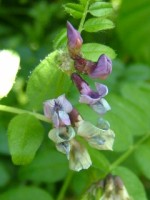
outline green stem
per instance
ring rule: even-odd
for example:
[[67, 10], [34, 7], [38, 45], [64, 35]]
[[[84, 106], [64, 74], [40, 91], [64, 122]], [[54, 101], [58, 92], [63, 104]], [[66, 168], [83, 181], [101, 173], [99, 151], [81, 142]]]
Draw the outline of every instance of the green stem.
[[89, 6], [90, 0], [87, 0], [83, 14], [79, 25], [78, 31], [81, 33], [83, 29], [84, 21], [85, 23], [86, 16], [88, 12], [88, 8]]
[[118, 159], [111, 164], [109, 168], [109, 172], [108, 173], [115, 169], [116, 167], [126, 160], [129, 156], [131, 154], [137, 149], [135, 148], [139, 148], [137, 147], [144, 142], [144, 141], [150, 137], [150, 133], [149, 133], [145, 135], [139, 140], [139, 141], [128, 149], [128, 151], [126, 151], [123, 155], [118, 158], [120, 159]]
[[43, 115], [38, 113], [25, 110], [16, 108], [14, 107], [12, 107], [4, 105], [0, 105], [0, 111], [13, 113], [16, 114], [20, 114], [27, 113], [33, 115], [38, 119], [42, 121], [50, 123], [50, 120]]
[[74, 173], [74, 172], [70, 170], [68, 173], [68, 174], [61, 189], [56, 200], [64, 200], [65, 198], [64, 199], [65, 195], [65, 194], [69, 185]]

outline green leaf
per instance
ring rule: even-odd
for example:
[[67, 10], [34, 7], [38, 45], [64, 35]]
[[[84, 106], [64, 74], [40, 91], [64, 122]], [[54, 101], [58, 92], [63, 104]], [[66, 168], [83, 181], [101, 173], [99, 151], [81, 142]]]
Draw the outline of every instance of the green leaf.
[[134, 154], [136, 161], [136, 163], [143, 175], [149, 179], [150, 179], [150, 155], [149, 157], [150, 153], [150, 149], [148, 145], [143, 145], [139, 146], [138, 150], [137, 148]]
[[38, 183], [44, 182], [47, 183], [51, 183], [56, 182], [61, 180], [66, 176], [68, 169], [68, 164], [66, 156], [58, 152], [51, 149], [43, 151], [40, 151], [31, 164], [28, 165], [20, 168], [19, 175], [19, 177], [20, 179], [25, 181], [26, 180], [32, 181]]
[[126, 71], [125, 76], [126, 80], [133, 81], [138, 81], [149, 80], [150, 74], [150, 67], [146, 65], [140, 64], [133, 64], [127, 68]]
[[88, 44], [83, 44], [82, 49], [82, 51], [85, 57], [86, 58], [90, 60], [97, 61], [100, 55], [105, 54], [112, 59], [114, 59], [116, 56], [116, 54], [114, 50], [107, 46], [101, 44], [95, 43], [86, 43]]
[[54, 49], [58, 49], [64, 47], [67, 43], [67, 37], [66, 28], [63, 29], [58, 32], [60, 33], [58, 33], [53, 41], [53, 45]]
[[37, 150], [41, 144], [43, 139], [44, 133], [44, 132], [43, 128], [41, 124], [34, 116], [27, 114], [20, 114], [12, 119], [9, 124], [8, 129], [8, 140], [10, 152], [12, 157], [12, 162], [13, 160], [14, 164], [20, 165], [24, 165], [30, 163], [33, 159]]
[[0, 153], [3, 154], [9, 155], [8, 143], [7, 136], [6, 132], [7, 132], [5, 128], [0, 124]]
[[81, 3], [84, 7], [86, 5], [87, 1], [88, 0], [78, 0], [80, 1], [80, 5]]
[[113, 10], [112, 8], [112, 4], [111, 3], [101, 2], [96, 2], [92, 4], [91, 5], [89, 8], [90, 15], [91, 13], [93, 16], [100, 17], [106, 17], [112, 14]]
[[84, 9], [84, 6], [80, 4], [72, 3], [67, 3], [66, 5], [65, 3], [64, 9], [65, 7], [65, 11], [75, 18], [78, 19], [80, 19], [82, 17]]
[[147, 198], [145, 192], [144, 187], [138, 178], [133, 172], [128, 169], [124, 167], [118, 167], [113, 171], [113, 175], [114, 174], [118, 176], [120, 176], [123, 181], [128, 192], [131, 197], [136, 200], [147, 200]]
[[109, 162], [105, 156], [101, 152], [97, 150], [92, 148], [88, 148], [88, 152], [89, 151], [92, 162], [92, 166], [93, 166], [98, 169], [102, 171], [102, 172], [106, 172], [109, 168]]
[[150, 50], [150, 37], [147, 36], [150, 35], [149, 17], [150, 13], [150, 1], [148, 0], [136, 0], [138, 1], [124, 0], [126, 1], [122, 1], [120, 9], [116, 27], [121, 41], [128, 51], [136, 60], [145, 63], [143, 62], [150, 64], [150, 58], [149, 54]]
[[103, 30], [110, 29], [114, 28], [114, 24], [111, 20], [102, 18], [91, 18], [87, 20], [84, 25], [84, 30], [88, 32], [97, 32]]
[[16, 75], [19, 69], [20, 62], [20, 58], [18, 54], [16, 52], [8, 50], [1, 50], [0, 53], [0, 99], [6, 96], [8, 96], [7, 95], [11, 89], [15, 81]]
[[0, 199], [3, 200], [33, 200], [33, 198], [34, 196], [34, 199], [43, 200], [53, 200], [51, 196], [50, 197], [49, 193], [37, 187], [33, 186], [27, 187], [29, 186], [21, 186], [23, 187], [18, 187], [11, 189], [8, 190], [0, 195]]
[[42, 110], [44, 101], [50, 99], [55, 98], [64, 93], [67, 93], [70, 87], [71, 81], [69, 77], [64, 72], [63, 73], [59, 67], [59, 61], [57, 61], [57, 56], [59, 56], [59, 52], [58, 51], [54, 51], [54, 52], [48, 55], [35, 69], [32, 73], [29, 79], [27, 87], [27, 94], [29, 98], [29, 103], [31, 108], [33, 109]]
[[123, 123], [122, 126], [126, 126], [128, 127], [130, 131], [128, 132], [132, 135], [136, 135], [136, 136], [144, 134], [145, 132], [148, 128], [147, 124], [144, 123], [146, 122], [142, 120], [141, 117], [144, 117], [144, 112], [138, 107], [133, 103], [119, 96], [115, 95], [109, 95], [109, 97], [108, 97], [110, 100], [112, 108], [111, 112], [122, 119]]

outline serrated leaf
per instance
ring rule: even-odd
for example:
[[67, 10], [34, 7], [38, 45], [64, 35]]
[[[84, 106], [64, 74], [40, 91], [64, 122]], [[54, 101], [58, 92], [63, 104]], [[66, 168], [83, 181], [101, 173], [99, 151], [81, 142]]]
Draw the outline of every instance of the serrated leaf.
[[28, 114], [20, 114], [12, 119], [9, 124], [8, 129], [8, 141], [9, 145], [10, 153], [11, 154], [13, 163], [17, 165], [24, 165], [30, 163], [33, 159], [37, 150], [41, 144], [43, 139], [44, 134], [44, 130], [42, 126], [38, 120], [33, 116]]
[[59, 62], [57, 62], [57, 56], [59, 55], [58, 51], [54, 51], [54, 52], [48, 55], [35, 69], [32, 73], [29, 79], [27, 87], [27, 94], [29, 98], [29, 103], [31, 108], [33, 109], [42, 110], [43, 108], [43, 102], [46, 100], [56, 98], [60, 95], [64, 93], [67, 93], [70, 87], [71, 81], [69, 77], [63, 72], [59, 68]]
[[16, 187], [12, 189], [10, 189], [0, 195], [0, 199], [3, 200], [9, 200], [7, 199], [12, 200], [33, 200], [33, 196], [35, 199], [42, 200], [50, 200], [54, 199], [49, 195], [49, 193], [44, 190], [34, 186], [24, 186], [20, 187]]
[[114, 24], [111, 20], [102, 18], [93, 18], [89, 19], [85, 22], [84, 27], [83, 27], [85, 31], [90, 32], [97, 32], [103, 30], [110, 29], [114, 28]]
[[112, 4], [111, 3], [103, 2], [96, 2], [92, 4], [91, 4], [89, 8], [90, 15], [91, 13], [93, 16], [100, 17], [106, 17], [112, 14], [113, 10], [112, 8]]
[[144, 187], [138, 178], [133, 172], [128, 169], [124, 167], [118, 167], [113, 171], [113, 175], [114, 174], [121, 177], [122, 181], [124, 182], [125, 186], [126, 187], [129, 194], [133, 199], [138, 200], [147, 200], [146, 194], [144, 188]]
[[65, 11], [75, 18], [78, 19], [80, 19], [82, 17], [84, 9], [84, 6], [80, 4], [72, 3], [67, 3], [66, 5], [65, 3], [64, 9], [65, 7]]
[[61, 30], [60, 30], [58, 34], [56, 36], [53, 41], [53, 45], [54, 49], [58, 49], [64, 47], [67, 43], [67, 35], [66, 28]]
[[44, 182], [47, 183], [51, 183], [56, 182], [61, 180], [66, 176], [68, 169], [68, 163], [65, 155], [64, 155], [59, 152], [49, 149], [49, 151], [42, 151], [38, 153], [38, 154], [31, 164], [20, 168], [19, 174], [19, 178], [22, 180], [29, 180], [38, 183]]
[[117, 56], [116, 55], [115, 51], [111, 48], [107, 46], [101, 44], [95, 43], [86, 43], [88, 44], [83, 44], [82, 49], [82, 51], [85, 57], [90, 60], [95, 61], [97, 61], [100, 55], [105, 54], [112, 59], [113, 59]]
[[140, 171], [143, 175], [149, 179], [150, 179], [150, 155], [149, 157], [150, 153], [150, 149], [148, 145], [143, 145], [139, 146], [138, 150], [137, 148], [134, 154], [136, 162], [137, 165], [140, 170]]

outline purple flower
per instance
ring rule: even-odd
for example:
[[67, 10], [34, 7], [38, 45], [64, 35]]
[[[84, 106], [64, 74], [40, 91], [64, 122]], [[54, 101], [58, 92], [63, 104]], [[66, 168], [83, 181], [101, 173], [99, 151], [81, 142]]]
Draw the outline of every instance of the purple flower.
[[67, 22], [67, 29], [68, 45], [68, 49], [71, 56], [73, 59], [76, 55], [80, 54], [80, 50], [83, 42], [82, 38], [79, 32], [72, 26], [70, 22]]
[[112, 62], [107, 56], [103, 54], [103, 55], [100, 56], [98, 60], [97, 64], [92, 66], [90, 71], [89, 76], [93, 78], [97, 78], [106, 79], [109, 74], [111, 73], [112, 69]]
[[100, 114], [104, 114], [106, 111], [110, 110], [110, 107], [106, 100], [103, 97], [107, 95], [108, 91], [108, 90], [107, 86], [104, 85], [99, 83], [95, 83], [96, 89], [96, 91], [93, 91], [89, 86], [78, 74], [74, 73], [73, 72], [72, 77], [71, 75], [72, 79], [76, 85], [81, 95], [79, 101], [79, 102], [87, 104], [91, 106], [94, 110]]
[[56, 128], [66, 125], [71, 125], [70, 119], [68, 114], [72, 111], [73, 108], [70, 102], [66, 99], [64, 94], [60, 96], [56, 99], [53, 99], [45, 101], [44, 104], [44, 113], [46, 117], [52, 120], [54, 125]]

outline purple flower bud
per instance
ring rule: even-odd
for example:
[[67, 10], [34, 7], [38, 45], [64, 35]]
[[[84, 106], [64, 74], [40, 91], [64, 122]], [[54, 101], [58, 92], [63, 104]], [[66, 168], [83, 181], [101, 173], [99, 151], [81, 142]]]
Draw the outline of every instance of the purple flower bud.
[[74, 58], [75, 56], [80, 54], [80, 50], [83, 42], [82, 38], [79, 32], [72, 26], [70, 22], [67, 22], [67, 29], [68, 45], [68, 49], [71, 56], [72, 57]]
[[44, 102], [44, 112], [45, 116], [52, 120], [55, 127], [57, 128], [64, 125], [69, 125], [71, 124], [68, 113], [70, 113], [71, 112], [73, 108], [71, 104], [65, 97], [65, 95], [62, 95], [60, 96], [56, 99], [54, 99], [48, 100]]
[[103, 55], [100, 56], [96, 65], [93, 65], [89, 74], [89, 76], [93, 78], [97, 78], [106, 79], [109, 74], [111, 73], [112, 69], [112, 62], [107, 56], [103, 54]]

